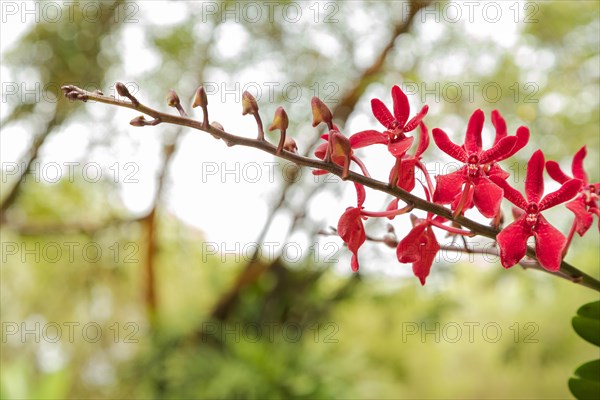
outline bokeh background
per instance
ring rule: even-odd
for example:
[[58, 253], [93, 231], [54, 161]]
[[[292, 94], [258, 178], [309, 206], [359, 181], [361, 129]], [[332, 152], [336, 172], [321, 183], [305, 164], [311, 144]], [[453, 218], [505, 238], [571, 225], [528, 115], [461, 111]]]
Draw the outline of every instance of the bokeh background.
[[[355, 1], [276, 2], [72, 2], [2, 2], [2, 132], [1, 389], [4, 398], [569, 398], [566, 381], [578, 365], [597, 356], [597, 349], [578, 338], [569, 322], [579, 305], [599, 298], [595, 292], [536, 271], [502, 268], [497, 259], [442, 252], [423, 288], [406, 265], [398, 264], [394, 250], [375, 242], [362, 246], [360, 274], [350, 274], [348, 253], [339, 238], [323, 234], [355, 200], [352, 184], [314, 176], [255, 150], [227, 146], [203, 133], [170, 126], [135, 128], [127, 123], [138, 113], [101, 104], [74, 103], [60, 96], [59, 86], [70, 83], [114, 95], [114, 81], [124, 81], [140, 100], [167, 112], [166, 90], [175, 88], [187, 110], [199, 83], [209, 89], [209, 114], [232, 132], [252, 137], [256, 130], [252, 118], [241, 116], [241, 92], [247, 89], [257, 96], [264, 122], [268, 124], [277, 105], [284, 105], [290, 117], [290, 131], [302, 153], [311, 154], [321, 132], [311, 127], [310, 98], [317, 94], [333, 109], [337, 124], [347, 134], [379, 126], [370, 113], [370, 99], [377, 96], [391, 105], [390, 88], [396, 83], [408, 92], [413, 111], [428, 103], [427, 126], [444, 128], [460, 143], [470, 114], [478, 107], [486, 112], [484, 144], [492, 143], [490, 111], [500, 109], [511, 132], [526, 124], [533, 134], [529, 145], [505, 165], [517, 187], [522, 187], [527, 156], [539, 148], [568, 169], [574, 152], [587, 144], [586, 168], [593, 182], [598, 181], [600, 38], [598, 1], [503, 2]], [[593, 276], [599, 277], [598, 233], [594, 227], [584, 239], [576, 237], [566, 260]], [[359, 152], [373, 175], [385, 180], [392, 164], [383, 148]], [[560, 207], [547, 215], [566, 234], [572, 221], [571, 213]], [[423, 158], [435, 173], [448, 161], [433, 144]], [[382, 209], [390, 198], [369, 191], [367, 208]], [[386, 222], [369, 220], [368, 231], [379, 239], [386, 233]], [[399, 236], [408, 231], [408, 217], [393, 222]]]

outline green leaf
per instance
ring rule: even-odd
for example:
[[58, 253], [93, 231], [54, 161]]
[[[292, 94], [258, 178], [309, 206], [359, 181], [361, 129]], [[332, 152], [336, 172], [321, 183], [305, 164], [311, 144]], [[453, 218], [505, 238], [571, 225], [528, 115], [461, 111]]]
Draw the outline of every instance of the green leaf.
[[600, 320], [600, 301], [598, 301], [594, 302], [588, 303], [580, 307], [577, 312], [578, 315], [584, 317], [597, 320]]
[[572, 325], [575, 331], [584, 339], [589, 342], [598, 346], [600, 346], [600, 320], [579, 316], [575, 316], [572, 320]]
[[568, 385], [571, 392], [578, 400], [589, 399], [596, 399], [600, 398], [600, 382], [579, 379], [573, 378], [569, 378]]
[[580, 378], [586, 380], [596, 381], [600, 382], [600, 359], [589, 362], [579, 366], [575, 372], [575, 375]]

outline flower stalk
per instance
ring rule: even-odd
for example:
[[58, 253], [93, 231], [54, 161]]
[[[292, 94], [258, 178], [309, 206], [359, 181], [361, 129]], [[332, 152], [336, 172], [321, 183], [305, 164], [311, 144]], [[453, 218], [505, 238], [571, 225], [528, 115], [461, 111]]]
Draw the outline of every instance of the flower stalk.
[[[334, 128], [333, 131], [345, 138], [338, 141], [330, 129], [323, 151], [323, 155], [328, 151], [330, 160], [324, 156], [321, 160], [302, 156], [294, 152], [280, 150], [286, 147], [286, 142], [291, 143], [284, 138], [283, 145], [274, 146], [266, 141], [232, 134], [212, 125], [208, 125], [207, 102], [198, 105], [203, 108], [204, 120], [200, 122], [186, 116], [163, 113], [138, 102], [135, 97], [122, 94], [130, 100], [126, 101], [94, 92], [89, 92], [72, 85], [61, 88], [68, 98], [85, 101], [90, 100], [97, 102], [133, 109], [153, 118], [150, 122], [140, 118], [134, 119], [136, 126], [154, 125], [158, 123], [169, 123], [204, 131], [224, 140], [228, 144], [252, 147], [291, 161], [297, 164], [336, 175], [354, 182], [359, 196], [359, 206], [348, 210], [348, 219], [349, 223], [345, 232], [346, 238], [354, 240], [353, 248], [357, 249], [362, 240], [361, 229], [358, 236], [348, 236], [361, 215], [362, 201], [364, 201], [364, 188], [360, 191], [357, 187], [366, 187], [389, 194], [415, 208], [427, 211], [429, 216], [414, 233], [415, 240], [423, 240], [427, 243], [431, 242], [431, 226], [449, 228], [445, 223], [452, 222], [470, 230], [460, 230], [460, 235], [479, 235], [494, 239], [501, 232], [496, 227], [481, 224], [461, 215], [454, 215], [451, 209], [428, 199], [423, 199], [398, 186], [391, 185], [387, 182], [376, 180], [367, 175], [354, 172], [349, 169], [350, 161], [357, 157], [352, 153], [353, 141], [342, 135], [327, 114], [318, 106], [319, 115], [323, 114], [322, 121]], [[559, 262], [559, 269], [550, 272], [560, 277], [567, 277], [573, 282], [600, 291], [600, 281], [588, 275], [563, 260]], [[536, 258], [535, 249], [526, 248], [526, 255]], [[490, 161], [485, 170], [496, 168], [495, 161]], [[356, 258], [356, 266], [353, 260], [353, 269], [358, 269], [358, 262]], [[342, 159], [336, 162], [335, 155], [341, 155]], [[433, 185], [428, 182], [429, 193]], [[313, 120], [315, 108], [313, 104]], [[408, 259], [414, 256], [409, 254]], [[493, 179], [495, 185], [497, 179]]]

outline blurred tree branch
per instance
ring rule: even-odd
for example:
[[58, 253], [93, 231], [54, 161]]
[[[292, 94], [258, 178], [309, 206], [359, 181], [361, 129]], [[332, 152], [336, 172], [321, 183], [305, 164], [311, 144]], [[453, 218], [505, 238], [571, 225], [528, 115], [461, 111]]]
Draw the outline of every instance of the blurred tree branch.
[[[403, 34], [408, 32], [418, 11], [432, 3], [430, 0], [423, 1], [411, 1], [409, 13], [405, 19], [397, 22], [394, 26], [389, 39], [371, 65], [362, 72], [354, 87], [347, 90], [341, 100], [332, 110], [334, 116], [339, 123], [344, 124], [369, 85], [375, 80], [383, 68], [384, 64], [398, 37]], [[211, 313], [213, 319], [224, 320], [239, 297], [240, 291], [249, 284], [256, 281], [268, 268], [263, 265], [255, 265], [260, 246], [254, 252], [249, 262], [236, 279], [233, 285], [215, 305]], [[286, 179], [276, 200], [272, 205], [268, 213], [268, 217], [259, 234], [256, 242], [262, 244], [266, 235], [270, 228], [275, 216], [285, 205], [284, 201], [288, 193], [293, 186], [298, 185], [295, 175], [290, 179]], [[320, 141], [320, 137], [316, 134], [302, 154], [307, 157], [310, 152]], [[305, 205], [322, 186], [318, 186], [307, 194], [303, 203]], [[304, 212], [300, 210], [295, 212], [294, 227], [298, 220], [298, 216]]]
[[[21, 40], [18, 48], [8, 52], [3, 58], [3, 63], [17, 65], [20, 70], [30, 67], [38, 71], [40, 76], [48, 78], [43, 82], [36, 82], [41, 86], [55, 87], [56, 83], [73, 82], [88, 82], [99, 86], [104, 79], [106, 69], [100, 63], [105, 60], [98, 55], [102, 53], [100, 41], [90, 41], [89, 45], [73, 53], [72, 41], [55, 34], [61, 27], [56, 25], [56, 21], [44, 20], [36, 25]], [[5, 222], [7, 212], [16, 202], [26, 182], [26, 177], [31, 171], [31, 167], [38, 158], [40, 151], [55, 128], [59, 127], [71, 114], [60, 106], [57, 100], [50, 115], [46, 116], [47, 121], [39, 133], [35, 134], [21, 164], [25, 166], [16, 180], [3, 198], [0, 208], [0, 221]], [[111, 3], [107, 2], [105, 11], [92, 23], [85, 21], [79, 13], [73, 20], [60, 19], [59, 23], [71, 28], [75, 24], [79, 33], [90, 37], [103, 36], [121, 28], [121, 24], [115, 23], [115, 13], [123, 0], [117, 0]], [[2, 129], [10, 124], [25, 120], [36, 112], [36, 103], [25, 102], [26, 98], [22, 98], [2, 121]], [[36, 50], [40, 46], [48, 46], [52, 55], [49, 62], [44, 58], [44, 53]], [[60, 92], [55, 92], [56, 100], [60, 99]], [[36, 99], [38, 103], [42, 93]]]

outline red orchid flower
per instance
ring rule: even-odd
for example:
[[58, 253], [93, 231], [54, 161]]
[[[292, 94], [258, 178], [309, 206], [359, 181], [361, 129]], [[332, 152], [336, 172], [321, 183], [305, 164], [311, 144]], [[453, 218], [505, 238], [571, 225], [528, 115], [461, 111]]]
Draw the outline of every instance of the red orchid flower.
[[366, 240], [366, 235], [363, 223], [363, 220], [372, 217], [391, 217], [409, 212], [413, 206], [407, 206], [401, 209], [397, 209], [378, 212], [366, 211], [363, 206], [366, 196], [364, 186], [360, 184], [354, 183], [357, 194], [357, 207], [350, 207], [343, 213], [338, 222], [337, 230], [339, 235], [347, 245], [349, 250], [353, 253], [351, 264], [352, 269], [355, 273], [359, 269], [358, 254], [359, 248], [363, 245]]
[[423, 286], [427, 278], [436, 255], [441, 248], [436, 238], [432, 228], [434, 226], [453, 234], [469, 236], [474, 236], [471, 232], [444, 225], [448, 221], [445, 218], [428, 213], [427, 219], [420, 219], [411, 214], [413, 227], [409, 234], [398, 243], [397, 250], [397, 257], [400, 263], [412, 263], [413, 273], [418, 278]]
[[508, 175], [494, 163], [505, 159], [515, 153], [514, 149], [517, 145], [523, 147], [529, 136], [528, 128], [520, 127], [516, 136], [506, 136], [506, 131], [504, 122], [499, 113], [492, 113], [497, 132], [496, 142], [491, 149], [483, 151], [481, 135], [484, 121], [484, 113], [479, 108], [472, 115], [469, 121], [464, 144], [459, 146], [450, 141], [449, 136], [442, 130], [437, 128], [432, 131], [434, 140], [440, 149], [455, 159], [466, 164], [455, 172], [445, 175], [436, 176], [437, 185], [433, 197], [434, 203], [447, 204], [453, 203], [456, 216], [465, 210], [465, 205], [473, 203], [484, 217], [492, 218], [498, 215], [502, 196], [502, 189], [488, 178], [497, 175], [505, 179]]
[[560, 189], [541, 198], [544, 191], [543, 173], [544, 169], [544, 155], [541, 150], [537, 150], [532, 156], [528, 163], [525, 184], [526, 200], [522, 194], [510, 186], [505, 180], [498, 176], [493, 176], [489, 178], [504, 190], [504, 196], [516, 206], [525, 211], [519, 218], [501, 231], [496, 239], [500, 248], [500, 254], [501, 262], [504, 268], [509, 268], [519, 262], [526, 254], [528, 238], [533, 235], [536, 240], [535, 250], [539, 263], [548, 271], [559, 271], [563, 252], [567, 242], [565, 236], [548, 222], [540, 212], [569, 200], [575, 196], [583, 183], [578, 179], [571, 179], [564, 182]]
[[363, 218], [361, 212], [366, 195], [364, 187], [362, 185], [355, 183], [357, 194], [357, 207], [350, 207], [343, 213], [338, 222], [338, 234], [347, 245], [349, 250], [353, 253], [351, 263], [352, 271], [356, 272], [359, 268], [358, 257], [358, 250], [363, 245], [366, 240], [366, 234], [362, 220]]
[[426, 279], [430, 272], [431, 267], [436, 256], [440, 248], [430, 223], [430, 219], [422, 219], [412, 218], [413, 227], [409, 234], [398, 243], [397, 250], [397, 257], [400, 263], [412, 263], [413, 274], [419, 279], [422, 285], [425, 285]]
[[390, 173], [390, 177], [389, 180], [390, 184], [395, 185], [409, 192], [413, 190], [415, 186], [415, 166], [418, 166], [425, 174], [428, 179], [428, 174], [427, 172], [420, 162], [422, 153], [427, 149], [429, 142], [429, 135], [428, 130], [424, 123], [419, 123], [420, 132], [419, 143], [414, 155], [405, 155], [396, 158], [396, 162]]
[[[593, 223], [593, 214], [597, 215], [599, 219], [598, 227], [600, 231], [600, 210], [598, 206], [598, 198], [600, 191], [600, 183], [590, 184], [586, 173], [583, 168], [583, 161], [586, 155], [586, 146], [583, 146], [574, 156], [572, 164], [572, 171], [573, 177], [581, 180], [583, 184], [580, 190], [580, 195], [566, 205], [575, 215], [575, 229], [580, 236], [583, 236]], [[562, 184], [566, 182], [571, 178], [564, 173], [557, 162], [553, 161], [547, 161], [546, 166], [547, 170], [552, 179]]]
[[[420, 219], [411, 214], [411, 219], [413, 227], [409, 234], [398, 243], [396, 252], [399, 262], [404, 263], [412, 263], [413, 273], [418, 278], [423, 286], [427, 278], [436, 255], [440, 248], [439, 244], [432, 229], [432, 226], [445, 230], [453, 234], [472, 236], [471, 232], [444, 225], [448, 221], [444, 218], [428, 212], [426, 219]], [[423, 187], [427, 201], [430, 201], [430, 194], [427, 188]]]
[[402, 157], [411, 146], [414, 140], [414, 137], [406, 137], [405, 133], [412, 131], [417, 127], [428, 112], [428, 107], [426, 104], [418, 114], [409, 121], [410, 107], [408, 99], [404, 92], [396, 85], [394, 85], [391, 92], [393, 101], [393, 115], [381, 100], [376, 98], [371, 100], [371, 104], [373, 115], [386, 129], [384, 133], [374, 130], [366, 130], [352, 135], [350, 139], [352, 147], [356, 149], [374, 144], [387, 144], [389, 152], [396, 157]]

